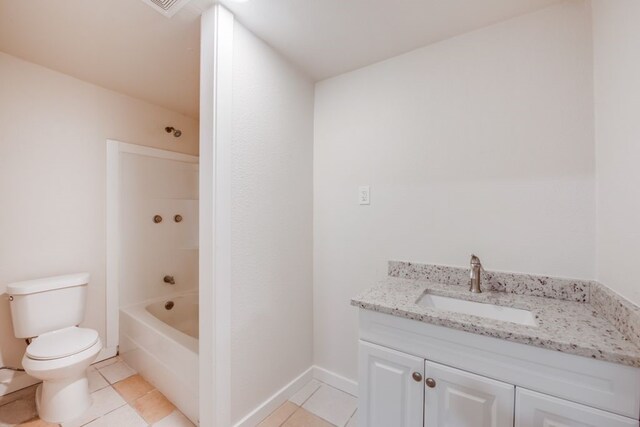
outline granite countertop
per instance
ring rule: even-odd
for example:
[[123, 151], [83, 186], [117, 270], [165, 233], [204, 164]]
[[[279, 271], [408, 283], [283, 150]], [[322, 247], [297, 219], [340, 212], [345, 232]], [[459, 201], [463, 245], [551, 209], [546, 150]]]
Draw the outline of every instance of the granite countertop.
[[[628, 339], [589, 303], [494, 291], [485, 291], [480, 294], [470, 293], [466, 287], [437, 283], [432, 281], [388, 277], [382, 282], [352, 299], [351, 304], [360, 308], [473, 333], [576, 355], [640, 368], [640, 348]], [[420, 306], [416, 303], [425, 293], [528, 310], [536, 317], [537, 326], [530, 326]]]

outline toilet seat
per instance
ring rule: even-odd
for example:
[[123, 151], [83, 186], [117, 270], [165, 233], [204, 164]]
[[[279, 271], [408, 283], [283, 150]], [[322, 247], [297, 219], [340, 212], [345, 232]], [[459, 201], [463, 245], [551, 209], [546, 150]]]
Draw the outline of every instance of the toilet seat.
[[68, 327], [60, 330], [49, 332], [39, 336], [32, 341], [27, 348], [25, 356], [33, 360], [51, 360], [58, 359], [74, 355], [83, 352], [96, 344], [99, 340], [99, 336], [96, 330], [77, 327]]

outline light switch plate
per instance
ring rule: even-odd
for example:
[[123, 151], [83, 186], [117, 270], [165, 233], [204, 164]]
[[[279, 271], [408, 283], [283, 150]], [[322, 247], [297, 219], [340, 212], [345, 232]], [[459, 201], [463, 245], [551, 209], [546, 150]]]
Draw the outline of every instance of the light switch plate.
[[370, 203], [370, 186], [360, 186], [358, 190], [358, 196], [359, 204], [362, 205], [369, 205]]

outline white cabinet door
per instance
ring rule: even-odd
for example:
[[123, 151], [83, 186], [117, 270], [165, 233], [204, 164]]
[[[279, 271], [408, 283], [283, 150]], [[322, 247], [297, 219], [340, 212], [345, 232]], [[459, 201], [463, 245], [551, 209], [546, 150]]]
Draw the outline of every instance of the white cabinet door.
[[631, 426], [638, 427], [638, 421], [575, 403], [520, 388], [517, 388], [516, 397], [516, 427], [627, 427]]
[[456, 369], [431, 362], [425, 362], [425, 369], [426, 381], [424, 427], [513, 427], [515, 387], [511, 385]]
[[421, 427], [423, 419], [424, 380], [424, 359], [408, 355], [391, 349], [360, 341], [359, 348], [359, 399], [358, 422], [360, 427]]

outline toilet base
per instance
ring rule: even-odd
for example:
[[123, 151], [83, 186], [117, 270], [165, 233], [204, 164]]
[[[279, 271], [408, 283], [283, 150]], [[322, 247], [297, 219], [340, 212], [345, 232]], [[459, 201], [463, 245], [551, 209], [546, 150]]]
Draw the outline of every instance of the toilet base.
[[59, 381], [45, 381], [36, 389], [36, 407], [40, 418], [44, 421], [52, 423], [62, 423], [70, 421], [80, 417], [90, 408], [92, 401], [89, 391], [88, 384], [88, 380], [86, 375], [77, 378]]

